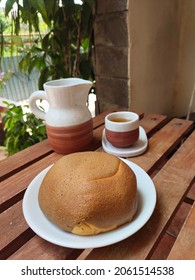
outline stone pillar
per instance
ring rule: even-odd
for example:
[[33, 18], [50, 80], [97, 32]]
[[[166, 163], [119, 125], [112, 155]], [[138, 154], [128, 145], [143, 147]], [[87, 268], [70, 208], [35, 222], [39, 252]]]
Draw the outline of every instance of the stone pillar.
[[94, 28], [95, 36], [95, 64], [96, 86], [97, 100], [100, 113], [109, 108], [119, 106], [122, 108], [127, 109], [129, 105], [129, 43], [128, 4], [128, 0], [117, 0], [119, 1], [108, 0], [104, 1], [100, 0], [96, 0], [96, 15]]

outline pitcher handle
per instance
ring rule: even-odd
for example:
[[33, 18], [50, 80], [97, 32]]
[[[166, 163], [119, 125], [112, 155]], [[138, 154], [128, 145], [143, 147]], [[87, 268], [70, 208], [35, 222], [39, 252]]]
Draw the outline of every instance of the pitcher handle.
[[42, 99], [47, 100], [47, 99], [45, 91], [41, 90], [40, 90], [33, 92], [30, 97], [29, 100], [29, 106], [32, 112], [36, 117], [41, 119], [44, 120], [45, 120], [45, 117], [46, 113], [39, 108], [36, 104], [36, 101]]

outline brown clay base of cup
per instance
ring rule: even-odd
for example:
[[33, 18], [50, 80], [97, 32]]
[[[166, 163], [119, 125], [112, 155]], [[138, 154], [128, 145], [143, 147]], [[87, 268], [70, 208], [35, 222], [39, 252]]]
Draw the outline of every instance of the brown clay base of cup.
[[82, 151], [86, 150], [90, 145], [92, 141], [93, 137], [93, 123], [91, 118], [90, 120], [84, 123], [77, 125], [66, 127], [55, 127], [47, 125], [46, 126], [47, 134], [49, 142], [53, 150], [57, 153], [61, 154], [65, 154]]
[[136, 129], [129, 132], [117, 132], [111, 131], [107, 129], [106, 130], [106, 137], [109, 142], [114, 146], [118, 148], [127, 148], [133, 145], [139, 138], [139, 128]]

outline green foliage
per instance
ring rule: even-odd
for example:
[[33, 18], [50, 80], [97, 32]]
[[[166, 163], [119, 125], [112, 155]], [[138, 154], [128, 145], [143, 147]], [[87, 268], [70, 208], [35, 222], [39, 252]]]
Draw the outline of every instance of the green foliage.
[[[6, 5], [6, 15], [8, 15], [12, 9], [14, 3], [17, 3], [18, 9], [17, 15], [13, 18], [14, 24], [14, 32], [15, 36], [12, 39], [12, 43], [18, 46], [23, 56], [19, 66], [21, 70], [26, 71], [30, 74], [34, 67], [38, 68], [40, 72], [39, 83], [39, 88], [42, 89], [43, 83], [49, 80], [74, 76], [75, 77], [79, 76], [85, 79], [89, 79], [94, 80], [94, 77], [92, 61], [93, 37], [93, 15], [92, 13], [94, 0], [84, 0], [82, 5], [75, 4], [73, 0], [64, 0], [60, 1], [54, 0], [27, 0], [23, 1], [23, 6], [20, 5], [18, 1], [11, 0], [7, 0]], [[21, 26], [21, 22], [27, 24], [30, 32], [34, 31], [39, 33], [39, 37], [33, 45], [27, 46], [21, 42], [21, 39], [18, 39]], [[42, 35], [40, 31], [40, 14], [42, 19], [45, 23], [48, 29], [47, 33]]]
[[2, 56], [3, 56], [4, 50], [4, 37], [3, 35], [5, 31], [8, 27], [9, 25], [8, 20], [5, 19], [5, 16], [4, 18], [0, 12], [0, 61]]
[[[4, 114], [2, 120], [4, 125], [5, 135], [5, 143], [4, 143], [7, 154], [9, 156], [26, 148], [45, 139], [46, 137], [46, 130], [44, 122], [41, 120], [36, 118], [33, 114], [28, 112], [24, 112], [21, 106], [16, 106], [7, 102], [4, 102], [8, 108]], [[28, 105], [25, 106], [28, 107]]]

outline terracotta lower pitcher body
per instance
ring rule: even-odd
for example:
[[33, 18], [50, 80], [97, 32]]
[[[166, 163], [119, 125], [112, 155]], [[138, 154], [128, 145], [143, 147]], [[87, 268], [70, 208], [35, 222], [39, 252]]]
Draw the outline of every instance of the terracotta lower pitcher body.
[[[30, 97], [29, 102], [30, 109], [34, 113], [36, 117], [45, 120], [48, 139], [54, 151], [61, 154], [65, 154], [79, 151], [83, 151], [90, 146], [93, 136], [93, 126], [91, 114], [87, 106], [86, 107], [88, 93], [92, 85], [92, 82], [78, 78], [67, 78], [46, 82], [44, 85], [44, 90], [35, 91]], [[47, 100], [49, 104], [49, 108], [47, 112], [42, 111], [36, 104], [36, 100]]]

